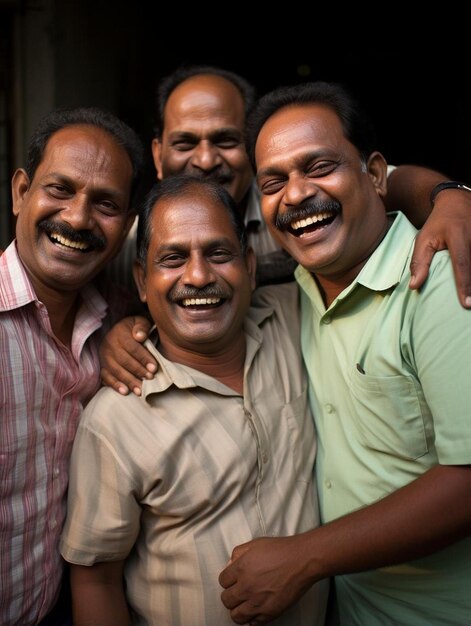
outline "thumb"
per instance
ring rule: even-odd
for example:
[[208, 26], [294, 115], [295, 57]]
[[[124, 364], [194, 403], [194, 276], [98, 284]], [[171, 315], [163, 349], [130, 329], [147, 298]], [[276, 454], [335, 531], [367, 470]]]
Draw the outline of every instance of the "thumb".
[[135, 340], [141, 343], [145, 341], [148, 337], [151, 326], [151, 322], [144, 317], [140, 316], [136, 316], [134, 319], [134, 325], [133, 323], [132, 333]]

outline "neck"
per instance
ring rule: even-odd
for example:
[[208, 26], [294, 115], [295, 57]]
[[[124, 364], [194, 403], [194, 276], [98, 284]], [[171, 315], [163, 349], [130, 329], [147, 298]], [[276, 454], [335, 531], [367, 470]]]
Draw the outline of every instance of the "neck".
[[[159, 337], [159, 351], [169, 360], [188, 366], [212, 377], [239, 393], [243, 394], [243, 381], [246, 346], [245, 334], [241, 333], [231, 345], [211, 350], [211, 346], [205, 345], [205, 353], [172, 344], [166, 337]], [[197, 350], [201, 346], [195, 346]]]
[[328, 308], [339, 294], [354, 281], [370, 257], [379, 245], [386, 234], [392, 222], [386, 219], [383, 228], [376, 239], [369, 248], [364, 252], [364, 256], [349, 267], [342, 270], [336, 273], [335, 272], [324, 275], [314, 272], [312, 274], [321, 292], [325, 306]]
[[52, 331], [55, 337], [66, 346], [70, 347], [71, 343], [76, 314], [79, 307], [80, 299], [77, 291], [57, 291], [51, 288], [37, 285], [36, 281], [32, 280], [33, 286], [35, 290], [37, 298], [43, 303], [48, 312]]

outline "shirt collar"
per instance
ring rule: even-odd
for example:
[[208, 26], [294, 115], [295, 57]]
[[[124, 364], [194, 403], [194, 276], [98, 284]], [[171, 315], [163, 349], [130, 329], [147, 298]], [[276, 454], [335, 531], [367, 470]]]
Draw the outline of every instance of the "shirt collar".
[[[25, 268], [18, 254], [18, 253], [15, 239], [7, 248], [0, 257], [0, 312], [5, 312], [20, 308], [34, 302], [39, 302]], [[92, 284], [88, 284], [81, 289], [80, 293], [84, 309], [86, 309], [95, 317], [102, 319], [106, 314], [108, 306], [104, 299]]]
[[[180, 389], [188, 389], [198, 387], [223, 395], [239, 395], [209, 375], [182, 364], [173, 362], [167, 359], [162, 355], [154, 344], [157, 339], [157, 333], [155, 325], [151, 331], [149, 338], [144, 344], [158, 362], [159, 367], [152, 380], [144, 379], [142, 387], [142, 395], [145, 399], [150, 394], [163, 392], [173, 385]], [[244, 329], [247, 341], [245, 368], [251, 363], [255, 354], [261, 345], [263, 337], [259, 326], [275, 312], [272, 307], [251, 307], [244, 321]]]

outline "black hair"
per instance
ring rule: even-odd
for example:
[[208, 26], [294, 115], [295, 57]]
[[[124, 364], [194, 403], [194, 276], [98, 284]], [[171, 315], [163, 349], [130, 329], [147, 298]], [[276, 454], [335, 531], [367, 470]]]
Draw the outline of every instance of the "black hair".
[[103, 130], [113, 137], [118, 145], [122, 146], [126, 151], [131, 161], [133, 172], [131, 194], [131, 205], [134, 198], [142, 171], [144, 150], [141, 141], [133, 129], [111, 113], [96, 107], [79, 107], [68, 109], [57, 109], [44, 116], [40, 121], [32, 135], [29, 142], [27, 152], [26, 172], [31, 182], [34, 177], [36, 171], [43, 158], [46, 147], [52, 135], [65, 127], [80, 125], [94, 126]]
[[290, 105], [319, 104], [329, 107], [340, 119], [345, 136], [357, 149], [362, 160], [366, 161], [370, 155], [377, 147], [376, 134], [372, 123], [361, 106], [343, 86], [337, 83], [319, 81], [305, 83], [287, 87], [280, 87], [266, 94], [256, 103], [249, 116], [246, 128], [246, 146], [250, 161], [255, 170], [255, 145], [261, 129], [267, 120], [279, 110]]
[[246, 255], [248, 247], [246, 229], [235, 202], [227, 190], [222, 186], [210, 180], [184, 174], [177, 174], [155, 183], [145, 198], [139, 212], [139, 216], [137, 232], [137, 258], [145, 269], [148, 249], [152, 233], [152, 223], [151, 216], [156, 203], [163, 198], [173, 198], [186, 195], [194, 189], [199, 188], [204, 190], [226, 209], [239, 241], [242, 255]]
[[202, 75], [208, 75], [219, 76], [230, 82], [237, 88], [241, 95], [244, 103], [245, 115], [247, 117], [254, 104], [256, 96], [255, 88], [243, 77], [231, 71], [211, 65], [186, 65], [178, 68], [172, 73], [164, 78], [158, 83], [156, 91], [155, 123], [154, 128], [156, 138], [161, 138], [164, 126], [164, 113], [167, 102], [172, 92], [183, 82], [192, 77]]

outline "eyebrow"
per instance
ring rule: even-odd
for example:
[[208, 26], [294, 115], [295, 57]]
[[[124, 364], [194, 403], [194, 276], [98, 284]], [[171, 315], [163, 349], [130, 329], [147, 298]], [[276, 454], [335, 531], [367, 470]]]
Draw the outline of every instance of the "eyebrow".
[[[47, 183], [48, 178], [54, 179], [56, 181], [75, 188], [76, 184], [75, 180], [66, 174], [59, 172], [53, 172], [55, 171], [46, 173], [43, 178]], [[98, 196], [102, 195], [106, 197], [113, 198], [124, 198], [126, 194], [116, 190], [115, 188], [107, 187], [98, 187], [93, 189], [93, 194]]]
[[[159, 246], [156, 250], [156, 255], [160, 255], [165, 252], [175, 252], [186, 253], [190, 248], [186, 244], [178, 242], [170, 243]], [[214, 248], [219, 246], [223, 246], [229, 248], [234, 248], [234, 241], [227, 237], [219, 237], [221, 238], [216, 238], [204, 243], [203, 250]]]
[[[231, 135], [240, 138], [243, 136], [243, 132], [235, 127], [223, 127], [215, 129], [208, 133], [208, 137], [215, 138], [213, 137], [226, 136]], [[169, 133], [169, 139], [200, 139], [199, 135], [190, 131], [176, 130]]]

